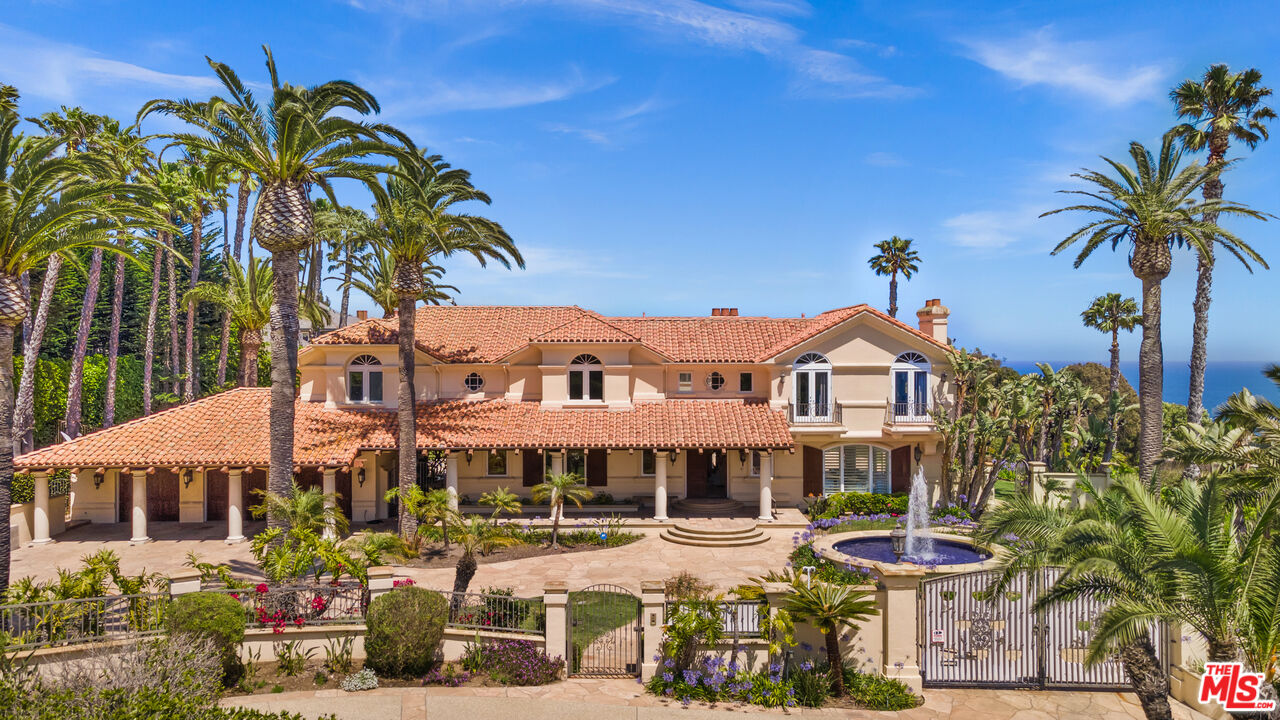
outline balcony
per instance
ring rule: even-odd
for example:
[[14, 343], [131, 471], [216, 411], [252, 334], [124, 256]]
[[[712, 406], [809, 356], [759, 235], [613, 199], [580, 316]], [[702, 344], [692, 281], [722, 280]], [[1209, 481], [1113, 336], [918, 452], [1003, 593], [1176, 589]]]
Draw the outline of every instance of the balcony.
[[788, 422], [793, 425], [815, 424], [841, 424], [841, 406], [833, 399], [819, 403], [791, 403], [788, 407]]
[[885, 424], [890, 426], [897, 425], [933, 425], [933, 419], [931, 414], [932, 406], [928, 401], [899, 403], [887, 401], [886, 406]]

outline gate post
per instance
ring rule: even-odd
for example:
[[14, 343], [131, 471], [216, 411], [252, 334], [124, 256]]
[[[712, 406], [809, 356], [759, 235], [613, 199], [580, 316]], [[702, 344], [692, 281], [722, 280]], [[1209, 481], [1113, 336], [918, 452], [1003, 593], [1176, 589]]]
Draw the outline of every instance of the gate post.
[[647, 580], [641, 582], [641, 601], [642, 605], [641, 624], [642, 633], [641, 682], [648, 682], [657, 672], [665, 625], [665, 583], [660, 580]]
[[877, 564], [877, 569], [884, 592], [885, 603], [883, 609], [883, 647], [882, 672], [884, 676], [901, 681], [917, 693], [922, 693], [922, 680], [919, 664], [920, 623], [919, 618], [919, 585], [925, 575], [924, 568], [908, 567], [897, 567], [885, 564]]
[[544, 605], [546, 613], [545, 630], [545, 646], [547, 655], [551, 657], [560, 657], [565, 661], [566, 673], [572, 669], [572, 660], [569, 651], [568, 590], [565, 581], [550, 580], [544, 584]]

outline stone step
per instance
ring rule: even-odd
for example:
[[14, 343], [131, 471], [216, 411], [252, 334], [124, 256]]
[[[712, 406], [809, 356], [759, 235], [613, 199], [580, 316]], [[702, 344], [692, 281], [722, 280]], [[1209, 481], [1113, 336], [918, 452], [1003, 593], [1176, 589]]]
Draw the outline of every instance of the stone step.
[[757, 531], [757, 535], [751, 537], [724, 539], [709, 538], [705, 539], [695, 539], [675, 534], [670, 530], [665, 530], [659, 535], [664, 541], [686, 546], [720, 548], [741, 547], [761, 544], [768, 541], [768, 537]]
[[673, 529], [687, 534], [715, 536], [729, 536], [758, 531], [758, 526], [754, 523], [745, 524], [735, 527], [706, 527], [678, 522], [674, 524]]
[[757, 528], [745, 528], [739, 531], [729, 532], [703, 532], [693, 529], [676, 527], [668, 529], [669, 534], [690, 539], [714, 541], [718, 540], [729, 541], [760, 536], [763, 532]]

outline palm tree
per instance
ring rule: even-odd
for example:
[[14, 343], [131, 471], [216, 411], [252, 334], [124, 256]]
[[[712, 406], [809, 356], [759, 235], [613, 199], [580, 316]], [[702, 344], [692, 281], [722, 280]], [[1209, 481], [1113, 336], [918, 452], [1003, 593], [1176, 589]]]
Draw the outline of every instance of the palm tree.
[[919, 268], [920, 259], [918, 253], [911, 248], [913, 240], [901, 238], [895, 235], [888, 239], [875, 244], [878, 254], [870, 258], [868, 263], [878, 276], [890, 275], [888, 314], [896, 319], [898, 309], [897, 300], [897, 277], [900, 272], [908, 281]]
[[[349, 301], [357, 253], [363, 254], [368, 248], [368, 231], [371, 226], [371, 220], [365, 212], [351, 207], [341, 206], [336, 208], [326, 207], [323, 211], [317, 210], [316, 218], [317, 234], [326, 239], [330, 246], [330, 252], [327, 258], [330, 262], [340, 263], [342, 270], [340, 286], [342, 291], [337, 328], [345, 327], [350, 307]], [[330, 266], [330, 271], [337, 266]]]
[[[297, 299], [299, 253], [315, 242], [314, 221], [308, 191], [318, 184], [336, 205], [331, 184], [334, 178], [349, 178], [367, 184], [376, 196], [383, 194], [377, 179], [392, 168], [364, 160], [372, 156], [405, 157], [401, 149], [409, 139], [387, 125], [363, 123], [344, 116], [349, 113], [365, 115], [379, 111], [377, 100], [363, 88], [346, 81], [332, 81], [307, 88], [280, 82], [270, 48], [263, 46], [271, 84], [271, 100], [264, 106], [228, 65], [208, 60], [228, 96], [216, 96], [205, 102], [154, 100], [143, 106], [139, 118], [155, 112], [173, 115], [193, 125], [200, 133], [175, 133], [168, 137], [205, 156], [210, 171], [226, 169], [254, 179], [259, 188], [251, 229], [252, 238], [273, 255], [273, 282], [277, 302], [272, 314], [271, 350], [270, 461], [268, 488], [279, 495], [287, 491], [293, 478], [295, 395], [299, 330]], [[279, 527], [280, 519], [268, 516], [269, 525]]]
[[[453, 169], [439, 157], [424, 154], [409, 162], [402, 162], [398, 174], [387, 181], [386, 193], [376, 198], [377, 228], [371, 239], [385, 250], [395, 264], [391, 287], [397, 298], [399, 363], [398, 408], [399, 485], [404, 491], [416, 482], [416, 399], [415, 380], [416, 348], [415, 335], [416, 303], [428, 288], [430, 275], [435, 267], [432, 260], [438, 256], [465, 253], [471, 255], [484, 267], [491, 258], [509, 268], [512, 261], [523, 267], [523, 260], [510, 237], [498, 223], [483, 217], [459, 213], [453, 209], [456, 204], [471, 201], [489, 204], [490, 197], [474, 187], [466, 170]], [[399, 519], [401, 534], [407, 536], [415, 533], [414, 518], [402, 506]]]
[[456, 564], [453, 588], [455, 601], [460, 602], [477, 570], [476, 554], [487, 555], [499, 547], [507, 547], [519, 543], [517, 539], [502, 533], [490, 522], [478, 517], [472, 517], [455, 531], [455, 538], [463, 551]]
[[1194, 163], [1180, 169], [1181, 154], [1174, 148], [1173, 135], [1165, 135], [1158, 160], [1140, 142], [1131, 143], [1129, 152], [1133, 168], [1103, 157], [1119, 179], [1093, 170], [1072, 175], [1096, 187], [1090, 190], [1067, 190], [1062, 193], [1085, 196], [1089, 201], [1044, 213], [1041, 217], [1069, 211], [1087, 212], [1093, 218], [1057, 245], [1051, 253], [1056, 254], [1077, 243], [1084, 243], [1073, 265], [1078, 268], [1099, 246], [1109, 242], [1113, 249], [1125, 243], [1131, 250], [1129, 264], [1135, 277], [1142, 282], [1142, 338], [1139, 367], [1139, 474], [1143, 482], [1151, 483], [1161, 452], [1163, 364], [1161, 337], [1161, 283], [1171, 270], [1171, 244], [1178, 239], [1202, 251], [1215, 241], [1243, 260], [1247, 257], [1266, 267], [1261, 258], [1235, 235], [1202, 217], [1205, 212], [1261, 218], [1262, 214], [1242, 205], [1216, 199], [1196, 201], [1190, 196], [1223, 168], [1207, 168]]
[[[173, 365], [177, 352], [177, 298], [175, 282], [174, 256], [176, 252], [171, 249], [171, 229], [161, 228], [156, 233], [161, 246], [154, 249], [152, 260], [152, 280], [144, 345], [143, 368], [143, 415], [150, 415], [153, 408], [153, 377], [155, 353], [155, 336], [158, 317], [160, 288], [162, 281], [162, 264], [168, 272], [168, 321], [170, 348], [169, 376], [175, 379], [177, 374]], [[159, 201], [158, 208], [168, 219], [173, 220], [186, 199], [185, 175], [181, 167], [174, 162], [158, 165], [150, 165], [138, 180], [152, 187]]]
[[506, 487], [502, 487], [482, 494], [479, 499], [479, 504], [493, 507], [491, 518], [496, 520], [503, 513], [515, 515], [522, 513], [522, 504], [520, 498]]
[[554, 475], [548, 475], [544, 481], [532, 487], [532, 498], [535, 503], [545, 502], [549, 505], [552, 522], [551, 547], [558, 547], [558, 528], [563, 515], [565, 502], [570, 501], [581, 509], [583, 501], [588, 500], [594, 496], [594, 492], [585, 485], [583, 477], [575, 473], [563, 473]]
[[243, 267], [233, 257], [228, 261], [226, 284], [201, 283], [187, 292], [183, 302], [207, 302], [222, 308], [231, 318], [236, 328], [240, 351], [238, 386], [257, 387], [258, 364], [257, 360], [263, 332], [270, 322], [270, 311], [274, 298], [272, 290], [270, 260], [260, 260], [250, 255], [248, 267]]
[[414, 517], [415, 523], [415, 534], [404, 537], [416, 549], [424, 530], [437, 524], [441, 524], [444, 547], [448, 548], [450, 544], [450, 523], [461, 523], [463, 517], [452, 507], [450, 495], [443, 489], [424, 490], [415, 482], [405, 493], [400, 487], [390, 488], [385, 495], [386, 502], [398, 501], [401, 514], [407, 513]]
[[[191, 227], [191, 269], [188, 286], [188, 291], [198, 285], [203, 254], [203, 227], [205, 217], [211, 210], [222, 187], [222, 177], [217, 168], [203, 163], [203, 158], [198, 155], [191, 155], [186, 162], [190, 192], [189, 216]], [[197, 350], [195, 346], [195, 334], [197, 298], [187, 300], [184, 344], [185, 368], [183, 390], [183, 402], [192, 402], [198, 394], [198, 373]]]
[[[1273, 91], [1261, 85], [1262, 73], [1252, 68], [1233, 74], [1225, 64], [1214, 64], [1207, 69], [1200, 81], [1187, 79], [1170, 92], [1178, 117], [1188, 120], [1171, 130], [1186, 149], [1195, 152], [1208, 148], [1207, 168], [1219, 168], [1225, 165], [1228, 148], [1232, 139], [1247, 145], [1251, 150], [1268, 137], [1266, 123], [1276, 117], [1274, 111], [1262, 103]], [[1194, 316], [1188, 406], [1188, 422], [1198, 423], [1203, 415], [1204, 376], [1207, 359], [1208, 312], [1210, 308], [1214, 259], [1213, 244], [1198, 249], [1196, 294], [1193, 303]], [[1203, 183], [1202, 194], [1206, 201], [1222, 199], [1223, 184], [1218, 174]], [[1207, 207], [1203, 215], [1204, 222], [1217, 223], [1217, 210]]]
[[234, 238], [234, 258], [240, 262], [244, 236], [244, 229], [248, 208], [250, 194], [254, 187], [253, 175], [243, 169], [234, 174], [238, 175], [237, 209]]
[[[125, 252], [111, 240], [110, 234], [119, 230], [160, 225], [161, 219], [145, 207], [151, 198], [144, 187], [112, 180], [94, 181], [109, 175], [106, 163], [94, 155], [55, 155], [63, 140], [57, 137], [27, 138], [18, 133], [17, 90], [6, 85], [0, 88], [0, 427], [13, 427], [13, 333], [29, 312], [29, 303], [21, 288], [20, 276], [57, 255], [76, 263], [73, 252], [82, 248], [100, 248], [112, 252]], [[10, 542], [9, 515], [13, 469], [13, 443], [0, 443], [0, 590], [8, 587]], [[34, 364], [35, 356], [28, 356], [27, 363]]]
[[1117, 399], [1121, 375], [1119, 366], [1120, 356], [1118, 334], [1121, 330], [1132, 332], [1142, 321], [1134, 298], [1122, 298], [1119, 293], [1109, 293], [1095, 298], [1089, 307], [1081, 314], [1084, 326], [1111, 333], [1109, 389], [1108, 401], [1109, 411], [1108, 420], [1109, 434], [1103, 457], [1103, 463], [1110, 462], [1113, 456], [1116, 440]]
[[841, 631], [847, 627], [852, 628], [877, 614], [877, 605], [868, 592], [850, 585], [820, 582], [809, 583], [796, 579], [783, 601], [785, 609], [795, 618], [808, 621], [824, 635], [826, 652], [830, 669], [833, 697], [845, 696], [844, 664], [839, 642]]
[[[373, 300], [383, 312], [383, 318], [388, 319], [395, 316], [399, 301], [393, 286], [395, 274], [395, 262], [388, 252], [375, 245], [354, 262], [352, 278], [342, 281], [344, 291], [349, 287], [360, 291]], [[453, 301], [450, 293], [457, 293], [458, 289], [454, 286], [437, 283], [444, 273], [444, 269], [437, 265], [423, 266], [425, 289], [419, 300], [426, 304], [438, 305]]]
[[319, 488], [314, 487], [303, 489], [295, 481], [287, 494], [281, 495], [261, 490], [255, 490], [262, 498], [262, 503], [248, 509], [255, 515], [267, 514], [281, 519], [283, 528], [288, 532], [301, 531], [319, 536], [328, 528], [332, 527], [339, 536], [346, 534], [349, 526], [347, 518], [338, 506], [336, 493], [327, 495]]

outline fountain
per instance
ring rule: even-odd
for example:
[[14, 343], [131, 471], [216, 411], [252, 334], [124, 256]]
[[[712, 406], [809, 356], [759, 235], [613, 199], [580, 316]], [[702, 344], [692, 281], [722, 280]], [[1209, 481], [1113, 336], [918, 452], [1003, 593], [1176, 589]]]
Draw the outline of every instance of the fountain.
[[904, 556], [918, 559], [927, 563], [936, 555], [934, 538], [928, 534], [930, 527], [930, 508], [928, 488], [922, 465], [917, 464], [912, 478], [906, 526], [906, 549]]

